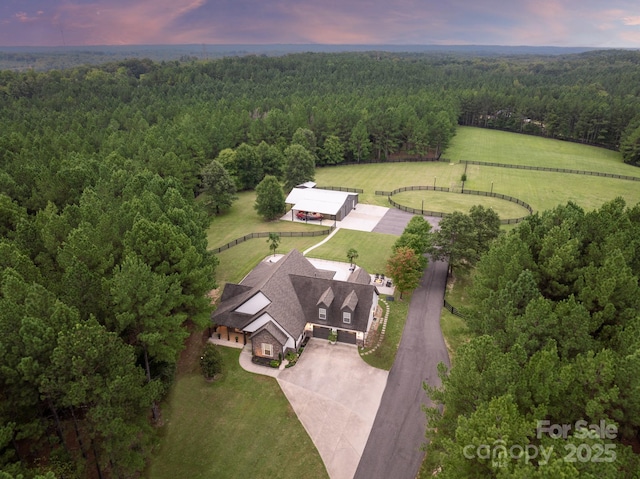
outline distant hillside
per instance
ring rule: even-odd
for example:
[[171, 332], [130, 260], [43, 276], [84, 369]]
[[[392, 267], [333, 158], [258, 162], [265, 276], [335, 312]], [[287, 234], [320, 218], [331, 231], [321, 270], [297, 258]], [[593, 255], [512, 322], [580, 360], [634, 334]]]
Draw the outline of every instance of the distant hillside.
[[22, 71], [26, 70], [45, 71], [53, 69], [63, 69], [85, 64], [99, 64], [131, 58], [148, 58], [155, 61], [187, 61], [195, 59], [211, 59], [232, 56], [258, 55], [275, 56], [304, 52], [346, 52], [379, 51], [399, 53], [440, 53], [479, 56], [542, 55], [563, 55], [581, 53], [596, 50], [589, 48], [477, 45], [336, 45], [314, 44], [270, 44], [266, 45], [236, 44], [228, 45], [187, 44], [183, 45], [142, 45], [108, 46], [24, 47], [0, 47], [0, 70]]

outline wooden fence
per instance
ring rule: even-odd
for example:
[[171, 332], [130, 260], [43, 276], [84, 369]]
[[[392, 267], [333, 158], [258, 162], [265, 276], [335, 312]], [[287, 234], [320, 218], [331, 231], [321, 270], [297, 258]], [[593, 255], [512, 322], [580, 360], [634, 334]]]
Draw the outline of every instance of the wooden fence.
[[445, 299], [444, 298], [443, 303], [444, 308], [451, 312], [453, 314], [464, 319], [465, 318], [466, 318], [457, 308], [452, 305]]
[[251, 239], [269, 237], [270, 234], [276, 234], [281, 237], [311, 237], [327, 235], [331, 233], [335, 228], [332, 226], [323, 230], [305, 231], [281, 232], [261, 232], [251, 233], [236, 239], [220, 247], [209, 250], [215, 253], [219, 253], [244, 242]]
[[[434, 191], [451, 192], [450, 188], [443, 187], [423, 186], [410, 186], [396, 189], [390, 192], [384, 191], [376, 191], [375, 194], [379, 196], [387, 196], [391, 205], [398, 209], [415, 214], [420, 214], [424, 216], [445, 217], [447, 213], [425, 210], [422, 208], [418, 209], [402, 205], [393, 200], [392, 196], [398, 193], [406, 191], [425, 190]], [[532, 207], [525, 202], [517, 198], [502, 194], [484, 191], [472, 190], [467, 190], [462, 187], [458, 194], [466, 194], [492, 197], [506, 200], [517, 204], [525, 208], [530, 214], [534, 213]], [[511, 224], [518, 223], [524, 220], [526, 216], [517, 218], [500, 220], [501, 224]]]

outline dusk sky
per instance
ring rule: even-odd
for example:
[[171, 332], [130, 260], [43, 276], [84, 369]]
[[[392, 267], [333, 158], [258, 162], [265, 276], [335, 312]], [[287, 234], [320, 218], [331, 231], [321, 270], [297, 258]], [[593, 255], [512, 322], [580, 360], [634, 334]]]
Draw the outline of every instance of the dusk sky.
[[135, 44], [310, 44], [395, 44], [576, 46], [581, 47], [640, 48], [640, 0], [190, 0], [0, 0], [0, 46], [120, 45]]

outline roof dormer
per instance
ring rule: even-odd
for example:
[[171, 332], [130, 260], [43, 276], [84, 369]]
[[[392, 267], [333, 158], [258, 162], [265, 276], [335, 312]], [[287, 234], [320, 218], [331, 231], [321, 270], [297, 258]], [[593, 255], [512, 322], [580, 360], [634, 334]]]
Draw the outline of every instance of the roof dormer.
[[320, 297], [316, 305], [319, 306], [323, 306], [327, 308], [331, 305], [335, 296], [333, 291], [331, 287], [328, 287], [323, 293]]
[[348, 310], [352, 312], [354, 311], [356, 307], [358, 302], [358, 298], [354, 290], [352, 290], [347, 296], [344, 301], [341, 308], [343, 310]]

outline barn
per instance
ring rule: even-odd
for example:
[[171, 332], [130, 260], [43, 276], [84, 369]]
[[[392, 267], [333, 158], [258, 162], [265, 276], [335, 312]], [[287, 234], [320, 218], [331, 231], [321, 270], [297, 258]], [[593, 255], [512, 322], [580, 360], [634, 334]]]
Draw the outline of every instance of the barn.
[[291, 208], [292, 220], [298, 212], [320, 213], [324, 218], [340, 221], [349, 214], [351, 210], [355, 209], [358, 202], [358, 193], [351, 192], [330, 190], [317, 188], [314, 182], [308, 182], [293, 188], [287, 197], [285, 201]]

